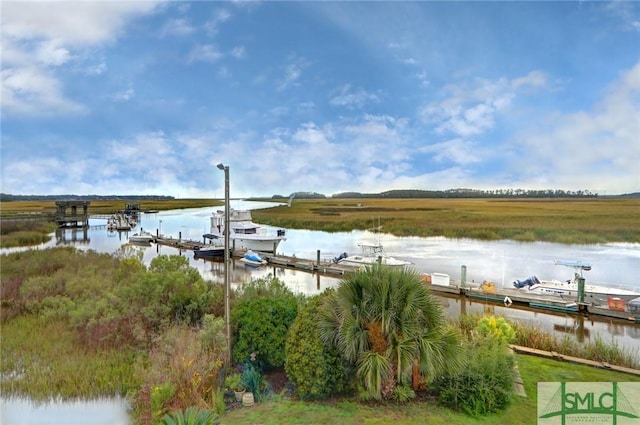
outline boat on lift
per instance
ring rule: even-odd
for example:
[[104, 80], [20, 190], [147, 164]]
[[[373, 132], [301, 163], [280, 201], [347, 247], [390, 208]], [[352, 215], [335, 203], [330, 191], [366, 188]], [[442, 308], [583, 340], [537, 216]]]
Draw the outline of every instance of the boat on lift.
[[[515, 280], [512, 285], [517, 289], [526, 290], [532, 293], [569, 297], [575, 300], [578, 296], [578, 291], [579, 279], [583, 279], [582, 272], [591, 270], [591, 264], [581, 261], [575, 261], [555, 260], [555, 264], [574, 268], [575, 270], [573, 278], [564, 281], [552, 280], [541, 280], [536, 275], [520, 280]], [[584, 284], [585, 299], [584, 297], [585, 302], [590, 302], [596, 305], [603, 304], [607, 304], [611, 298], [618, 298], [625, 301], [630, 301], [636, 298], [640, 297], [640, 292], [632, 289], [615, 287], [603, 285]]]

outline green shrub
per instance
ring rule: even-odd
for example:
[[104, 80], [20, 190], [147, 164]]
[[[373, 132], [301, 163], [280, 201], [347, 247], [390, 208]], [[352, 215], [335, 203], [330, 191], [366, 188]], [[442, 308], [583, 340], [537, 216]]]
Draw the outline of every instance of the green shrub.
[[252, 290], [249, 297], [245, 291], [233, 308], [231, 313], [234, 341], [232, 345], [233, 349], [233, 358], [240, 363], [252, 357], [256, 359], [259, 365], [267, 369], [280, 367], [284, 365], [285, 359], [285, 343], [288, 330], [297, 313], [297, 300], [291, 291], [279, 289], [280, 282], [276, 279], [272, 279], [267, 287], [277, 287], [275, 292], [268, 291], [258, 293]]
[[461, 372], [453, 375], [447, 375], [439, 378], [434, 381], [440, 403], [455, 410], [462, 411], [474, 417], [502, 410], [506, 408], [510, 402], [514, 383], [514, 359], [507, 349], [506, 343], [495, 338], [488, 337], [480, 339], [477, 344], [470, 344], [467, 349], [467, 356], [468, 362]]
[[320, 338], [317, 327], [317, 310], [322, 298], [321, 294], [309, 299], [308, 302], [299, 307], [298, 313], [289, 331], [286, 343], [286, 352], [285, 371], [289, 380], [294, 384], [296, 395], [303, 399], [322, 399], [345, 390], [347, 373], [346, 368], [337, 351], [326, 346]]
[[408, 385], [398, 385], [393, 388], [392, 398], [399, 402], [406, 402], [410, 401], [415, 398], [416, 395], [414, 390]]
[[216, 425], [220, 423], [219, 418], [214, 413], [207, 409], [199, 409], [194, 406], [192, 406], [183, 411], [181, 410], [177, 411], [165, 416], [163, 419], [163, 425]]
[[270, 392], [270, 387], [267, 381], [265, 381], [263, 376], [259, 370], [252, 364], [246, 361], [243, 366], [241, 382], [242, 386], [249, 392], [253, 393], [255, 401], [258, 402], [265, 400]]
[[152, 417], [157, 420], [161, 418], [167, 413], [167, 409], [166, 405], [169, 400], [174, 396], [175, 392], [175, 387], [169, 381], [153, 388], [150, 395], [151, 401]]
[[476, 330], [480, 336], [490, 336], [498, 339], [504, 342], [509, 343], [515, 340], [515, 331], [511, 325], [507, 321], [504, 317], [497, 317], [492, 315], [482, 317], [477, 323]]
[[[215, 404], [215, 399], [219, 374], [223, 363], [220, 357], [223, 353], [213, 351], [202, 345], [201, 331], [181, 325], [169, 328], [165, 333], [156, 339], [156, 343], [149, 353], [148, 358], [139, 373], [145, 377], [143, 387], [151, 388], [149, 405], [153, 418], [164, 412], [169, 408], [185, 408], [195, 405], [202, 406]], [[138, 419], [145, 416], [149, 416], [149, 412], [144, 410], [148, 405], [141, 400], [137, 400], [138, 410], [135, 414]], [[145, 395], [138, 393], [139, 398]]]
[[232, 373], [225, 377], [224, 383], [225, 387], [233, 391], [241, 391], [246, 390], [242, 382], [242, 374], [238, 373]]

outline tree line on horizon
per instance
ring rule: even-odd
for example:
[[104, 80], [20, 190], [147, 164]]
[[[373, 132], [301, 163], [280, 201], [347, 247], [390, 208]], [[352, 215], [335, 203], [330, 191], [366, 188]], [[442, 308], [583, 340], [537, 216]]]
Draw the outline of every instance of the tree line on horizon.
[[[586, 190], [569, 191], [557, 189], [536, 190], [514, 189], [506, 189], [484, 190], [460, 188], [459, 189], [437, 190], [421, 190], [417, 189], [399, 190], [394, 190], [376, 193], [345, 192], [334, 194], [328, 197], [323, 194], [315, 192], [295, 192], [288, 196], [278, 195], [273, 195], [272, 199], [287, 199], [291, 198], [306, 199], [320, 199], [331, 198], [335, 199], [354, 198], [596, 198], [600, 196], [596, 193]], [[617, 195], [621, 197], [635, 197], [640, 196], [640, 192], [635, 194]]]

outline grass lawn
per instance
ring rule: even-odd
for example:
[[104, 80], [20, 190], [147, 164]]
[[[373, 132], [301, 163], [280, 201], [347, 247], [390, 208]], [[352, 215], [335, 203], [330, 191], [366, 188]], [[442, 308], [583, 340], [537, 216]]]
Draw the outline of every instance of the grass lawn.
[[586, 366], [518, 354], [516, 358], [528, 397], [524, 398], [514, 396], [514, 400], [508, 409], [498, 414], [476, 418], [444, 408], [431, 401], [415, 401], [404, 405], [392, 403], [376, 404], [355, 402], [343, 399], [321, 402], [305, 402], [277, 397], [273, 400], [227, 412], [221, 419], [223, 424], [284, 425], [290, 424], [300, 425], [309, 424], [380, 425], [392, 423], [396, 425], [424, 424], [437, 425], [463, 425], [470, 424], [533, 425], [537, 423], [537, 382], [552, 382], [565, 381], [578, 382], [615, 381], [620, 382], [631, 381], [640, 382], [640, 377], [610, 371]]

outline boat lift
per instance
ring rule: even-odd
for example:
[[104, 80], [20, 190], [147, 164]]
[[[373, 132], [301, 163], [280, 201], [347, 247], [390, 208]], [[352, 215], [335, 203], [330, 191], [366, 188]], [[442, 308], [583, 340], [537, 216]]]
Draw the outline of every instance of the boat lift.
[[590, 271], [591, 269], [591, 265], [592, 264], [581, 261], [554, 260], [554, 264], [556, 265], [560, 265], [572, 267], [576, 269], [576, 270], [585, 271]]
[[584, 308], [585, 304], [584, 300], [585, 298], [585, 279], [582, 275], [583, 271], [591, 271], [591, 264], [581, 261], [577, 261], [555, 260], [553, 264], [571, 267], [577, 270], [579, 270], [579, 272], [574, 273], [574, 278], [577, 282], [578, 286], [578, 297], [577, 302], [580, 308]]

